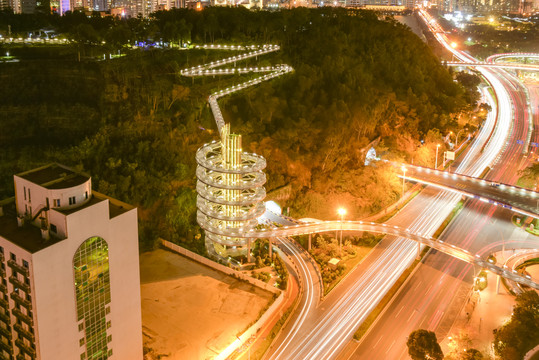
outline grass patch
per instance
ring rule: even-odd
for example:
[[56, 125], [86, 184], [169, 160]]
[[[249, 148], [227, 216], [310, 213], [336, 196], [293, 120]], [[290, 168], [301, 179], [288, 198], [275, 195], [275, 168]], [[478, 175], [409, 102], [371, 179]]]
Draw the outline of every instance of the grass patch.
[[516, 267], [517, 270], [528, 267], [534, 265], [538, 265], [539, 263], [539, 258], [534, 258], [526, 261]]
[[491, 168], [487, 166], [480, 175], [479, 178], [484, 178], [488, 173], [491, 169]]
[[[425, 247], [420, 255], [420, 258], [415, 260], [401, 275], [395, 283], [378, 304], [372, 311], [354, 334], [354, 339], [359, 341], [365, 334], [397, 292], [399, 289], [430, 249], [430, 247]], [[441, 225], [435, 232], [433, 237], [438, 238], [443, 232], [457, 214], [462, 210], [464, 202], [462, 199], [457, 204]]]
[[[522, 217], [522, 215], [513, 215], [511, 220], [514, 225], [518, 227], [522, 227], [522, 226], [525, 221], [527, 217]], [[517, 224], [517, 219], [520, 219], [520, 222], [518, 223]]]
[[[326, 284], [324, 280], [324, 296], [326, 296], [332, 289], [336, 287], [345, 276], [359, 264], [372, 249], [368, 247], [354, 247], [356, 252], [354, 256], [346, 256], [341, 262], [343, 269], [339, 276], [333, 281], [327, 284]], [[321, 272], [324, 273], [324, 268]]]
[[478, 275], [474, 280], [474, 291], [482, 291], [487, 288], [488, 284], [487, 277], [487, 273], [483, 270], [481, 270]]
[[[324, 295], [326, 295], [353, 269], [358, 265], [361, 261], [383, 237], [383, 235], [375, 235], [365, 232], [361, 237], [357, 236], [348, 236], [343, 240], [342, 249], [340, 249], [338, 240], [328, 235], [318, 234], [314, 237], [310, 253], [319, 266], [321, 273], [324, 290]], [[329, 261], [334, 258], [341, 259], [336, 267], [329, 264]], [[305, 241], [300, 242], [305, 243]]]
[[[514, 215], [512, 218], [512, 222], [515, 226], [523, 228], [524, 230], [533, 235], [539, 236], [539, 219], [533, 219], [529, 225], [524, 226], [529, 218], [529, 217], [524, 216], [520, 215]], [[520, 224], [518, 224], [516, 220], [518, 217], [520, 220]], [[533, 225], [533, 228], [531, 228], [531, 225]]]
[[525, 176], [521, 176], [517, 181], [516, 185], [520, 187], [525, 188], [532, 190], [535, 190], [536, 180], [534, 177]]

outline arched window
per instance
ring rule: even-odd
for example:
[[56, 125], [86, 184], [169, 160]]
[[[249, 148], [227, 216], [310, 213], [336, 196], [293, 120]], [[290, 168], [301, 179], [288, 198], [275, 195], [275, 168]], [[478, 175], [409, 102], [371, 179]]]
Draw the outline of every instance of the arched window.
[[84, 334], [81, 333], [80, 344], [81, 348], [81, 359], [96, 360], [108, 359], [109, 349], [106, 345], [111, 339], [106, 330], [110, 325], [105, 316], [111, 311], [107, 306], [110, 302], [110, 284], [108, 246], [105, 240], [100, 237], [91, 237], [82, 243], [76, 252], [73, 259], [75, 292], [77, 307], [77, 319], [79, 323], [79, 330], [84, 330]]

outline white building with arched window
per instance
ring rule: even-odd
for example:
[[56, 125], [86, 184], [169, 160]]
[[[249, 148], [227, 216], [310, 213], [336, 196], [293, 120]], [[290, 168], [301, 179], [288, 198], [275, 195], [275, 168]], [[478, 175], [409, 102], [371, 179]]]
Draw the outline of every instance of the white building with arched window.
[[137, 208], [92, 191], [90, 177], [58, 164], [50, 165], [15, 175], [15, 197], [0, 202], [0, 359], [32, 359], [55, 360], [61, 359], [88, 360], [116, 359], [142, 360], [142, 334], [138, 242]]

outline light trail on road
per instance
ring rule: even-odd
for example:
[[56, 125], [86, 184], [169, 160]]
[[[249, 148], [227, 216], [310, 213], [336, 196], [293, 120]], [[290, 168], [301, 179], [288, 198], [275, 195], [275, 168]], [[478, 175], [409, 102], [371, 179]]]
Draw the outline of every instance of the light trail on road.
[[[416, 252], [416, 245], [408, 240], [398, 239], [386, 251], [383, 256], [374, 262], [368, 272], [357, 281], [347, 294], [351, 294], [352, 300], [347, 296], [337, 303], [328, 314], [318, 321], [314, 327], [306, 337], [296, 340], [295, 347], [286, 352], [278, 352], [271, 354], [270, 359], [278, 359], [284, 357], [292, 359], [329, 359], [334, 357], [343, 347], [345, 343], [352, 335], [355, 330], [386, 293], [404, 270], [413, 262]], [[489, 97], [491, 107], [497, 110], [497, 121], [491, 116], [484, 125], [467, 155], [457, 169], [457, 172], [476, 177], [488, 166], [492, 165], [503, 150], [511, 125], [512, 113], [509, 97], [502, 84], [490, 70], [482, 69], [483, 76], [489, 81], [497, 96], [497, 104]], [[441, 192], [436, 197], [415, 221], [408, 227], [412, 232], [431, 235], [436, 230], [458, 201], [460, 196], [445, 192]], [[338, 322], [331, 314], [346, 314], [346, 319], [342, 318]], [[388, 258], [395, 260], [388, 262]]]
[[[372, 358], [407, 359], [405, 340], [411, 330], [419, 328], [434, 330], [439, 326], [444, 315], [440, 315], [453, 299], [463, 280], [470, 273], [471, 267], [446, 257], [442, 254], [426, 257], [425, 264], [420, 267], [420, 271], [410, 279], [410, 286], [427, 286], [429, 291], [417, 293], [406, 285], [403, 290], [404, 296], [399, 296], [399, 300], [386, 314], [412, 314], [407, 323], [399, 322], [400, 326], [396, 326], [395, 321], [383, 316], [381, 320], [381, 325], [372, 332], [358, 350], [363, 352], [357, 354], [354, 358], [362, 359], [366, 356]], [[489, 164], [495, 166], [494, 176], [506, 179], [515, 175], [519, 167], [520, 161], [512, 161], [506, 171], [496, 164], [502, 164], [506, 166], [505, 161], [509, 158], [522, 155], [522, 148], [517, 146], [512, 140], [516, 137], [529, 136], [530, 125], [522, 114], [510, 112], [511, 100], [515, 98], [515, 94], [518, 90], [518, 82], [510, 84], [511, 80], [506, 77], [507, 72], [492, 69], [492, 76], [484, 75], [489, 80], [493, 77], [499, 78], [499, 83], [494, 83], [493, 88], [500, 99], [500, 110], [498, 121], [504, 121], [511, 124], [518, 119], [514, 126], [509, 126], [500, 151]], [[451, 224], [444, 239], [464, 248], [468, 247], [472, 253], [479, 252], [482, 245], [475, 241], [479, 234], [485, 235], [484, 231], [491, 228], [487, 226], [489, 220], [496, 209], [487, 204], [474, 201], [462, 210], [467, 213], [458, 217], [458, 225]], [[402, 303], [406, 309], [412, 309], [422, 297], [429, 297], [425, 304], [424, 315], [414, 311], [402, 312]], [[446, 38], [439, 33], [435, 35], [442, 44], [459, 58], [459, 53], [449, 46]], [[460, 60], [472, 62], [476, 60], [463, 53]], [[494, 134], [489, 144], [496, 143], [502, 139]], [[485, 257], [489, 253], [480, 251]], [[427, 20], [433, 25], [433, 20]], [[490, 247], [488, 251], [495, 249]], [[507, 94], [502, 96], [503, 91]], [[486, 146], [485, 152], [489, 151]], [[375, 348], [371, 347], [374, 342]], [[505, 182], [509, 180], [498, 180]]]

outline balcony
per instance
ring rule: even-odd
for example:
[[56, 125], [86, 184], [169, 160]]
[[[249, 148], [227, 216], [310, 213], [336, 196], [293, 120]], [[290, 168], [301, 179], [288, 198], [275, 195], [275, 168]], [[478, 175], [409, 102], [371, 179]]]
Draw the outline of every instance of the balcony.
[[34, 325], [33, 324], [33, 319], [29, 316], [23, 313], [18, 309], [17, 308], [13, 308], [12, 310], [12, 314], [16, 317], [30, 326]]
[[25, 276], [29, 276], [29, 269], [19, 264], [15, 261], [10, 259], [7, 263], [8, 263], [8, 267], [9, 266], [15, 271], [24, 275]]
[[25, 344], [21, 339], [17, 339], [15, 340], [15, 344], [18, 348], [19, 346], [20, 351], [25, 353], [29, 355], [33, 358], [35, 358], [36, 353], [34, 349], [29, 345]]
[[11, 282], [15, 288], [18, 288], [24, 291], [28, 294], [29, 292], [30, 294], [30, 286], [20, 281], [17, 277], [11, 276], [9, 278], [9, 282]]
[[6, 325], [10, 325], [11, 323], [11, 319], [9, 313], [9, 312], [4, 313], [0, 311], [0, 321], [4, 322]]
[[31, 301], [27, 300], [22, 297], [17, 293], [14, 292], [10, 294], [10, 297], [16, 302], [25, 307], [28, 311], [32, 310], [32, 305]]
[[0, 291], [4, 293], [5, 295], [7, 292], [7, 288], [2, 282], [1, 280], [0, 282]]
[[0, 341], [0, 349], [5, 350], [7, 353], [12, 354], [13, 352], [13, 350], [11, 346], [11, 342], [10, 339], [7, 343], [2, 341]]
[[12, 335], [11, 330], [9, 328], [5, 328], [2, 326], [0, 326], [0, 334], [4, 336], [7, 339], [11, 339]]
[[22, 336], [29, 340], [29, 341], [33, 343], [35, 340], [34, 334], [24, 328], [23, 326], [19, 324], [15, 324], [14, 326], [15, 332], [16, 330], [19, 334], [19, 337]]
[[0, 307], [3, 307], [4, 309], [9, 310], [9, 303], [8, 301], [4, 299], [4, 294], [1, 294], [0, 292]]

